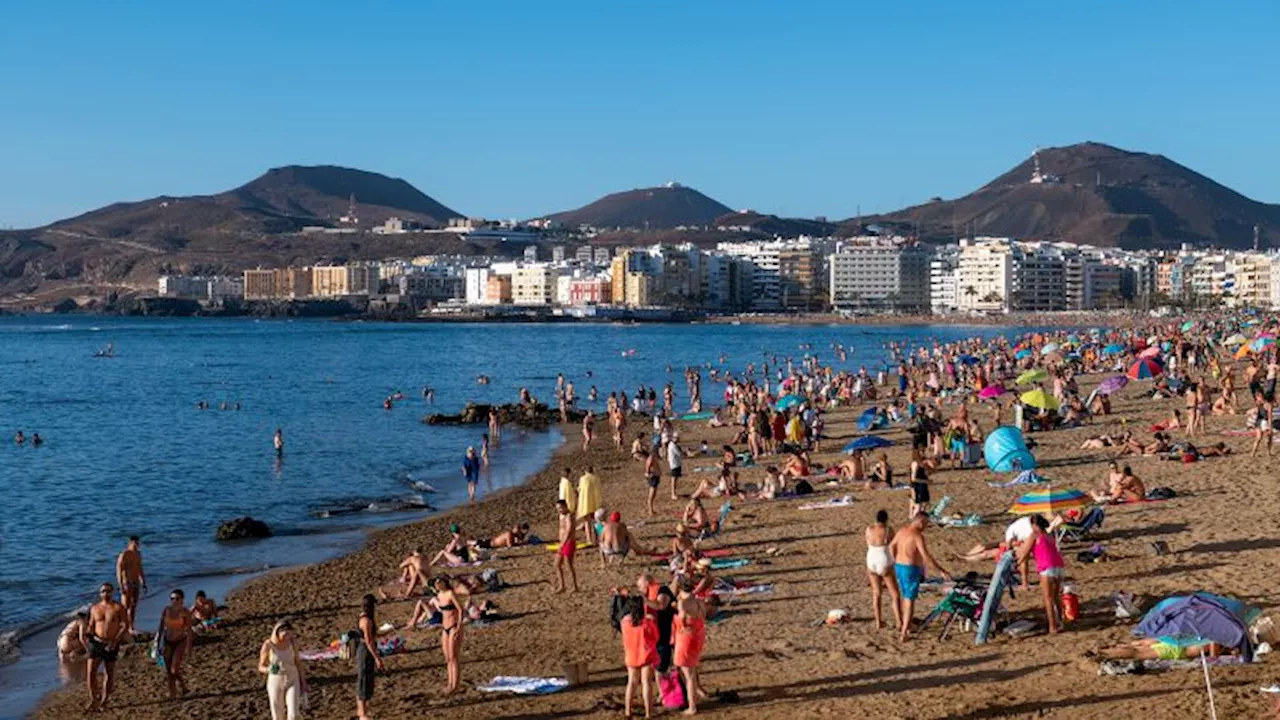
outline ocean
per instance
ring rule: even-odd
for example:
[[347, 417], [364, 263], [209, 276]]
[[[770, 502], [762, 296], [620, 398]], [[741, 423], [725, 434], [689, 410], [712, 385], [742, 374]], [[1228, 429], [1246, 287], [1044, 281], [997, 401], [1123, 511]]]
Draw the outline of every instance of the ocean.
[[[90, 600], [99, 582], [114, 581], [114, 560], [129, 535], [140, 535], [151, 594], [227, 586], [227, 576], [322, 559], [354, 548], [366, 528], [430, 517], [428, 510], [395, 510], [407, 502], [445, 508], [466, 500], [459, 462], [467, 445], [479, 445], [485, 426], [427, 426], [421, 419], [431, 412], [456, 413], [467, 402], [514, 402], [523, 386], [540, 399], [551, 400], [558, 372], [574, 383], [581, 401], [595, 385], [600, 409], [609, 393], [672, 383], [680, 411], [688, 408], [682, 369], [691, 364], [739, 370], [770, 355], [797, 358], [811, 352], [836, 367], [878, 369], [887, 357], [886, 343], [944, 341], [1002, 332], [995, 327], [806, 325], [407, 324], [295, 320], [22, 316], [0, 318], [0, 480], [8, 505], [0, 516], [0, 631], [13, 636], [63, 616]], [[506, 432], [480, 485], [480, 496], [526, 477], [544, 466], [559, 440], [557, 433]], [[218, 523], [245, 514], [268, 522], [276, 536], [257, 542], [217, 543], [212, 539]], [[283, 460], [276, 462], [271, 437], [278, 426], [286, 439]], [[721, 391], [704, 373], [704, 404], [713, 405]], [[44, 446], [16, 445], [11, 436], [40, 434]], [[832, 344], [848, 349], [847, 362], [837, 362]], [[384, 410], [383, 400], [398, 393], [403, 397]], [[114, 357], [94, 357], [110, 343]], [[423, 397], [424, 386], [434, 388], [434, 403]], [[596, 428], [607, 441], [607, 421]]]

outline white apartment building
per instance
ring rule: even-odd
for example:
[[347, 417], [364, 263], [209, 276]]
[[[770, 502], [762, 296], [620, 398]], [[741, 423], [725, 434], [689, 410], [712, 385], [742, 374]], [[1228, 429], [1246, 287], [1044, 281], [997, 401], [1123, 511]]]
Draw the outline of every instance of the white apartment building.
[[897, 311], [924, 312], [929, 308], [929, 255], [923, 248], [889, 240], [874, 240], [844, 246], [828, 258], [829, 276], [828, 285], [831, 305], [839, 309], [884, 309]]
[[467, 305], [478, 305], [491, 304], [487, 295], [488, 280], [491, 274], [491, 269], [487, 267], [467, 268], [464, 274], [465, 289], [464, 299]]
[[958, 253], [956, 246], [944, 246], [936, 251], [930, 262], [930, 311], [936, 314], [948, 314], [957, 311]]
[[784, 246], [784, 241], [768, 241], [766, 242], [733, 242], [719, 243], [716, 249], [725, 254], [736, 257], [749, 264], [751, 281], [751, 310], [776, 310], [780, 308], [780, 256]]
[[1002, 312], [1008, 309], [1008, 302], [1013, 290], [1013, 254], [1011, 241], [1006, 238], [979, 238], [961, 240], [957, 266], [956, 305], [959, 310], [969, 312]]
[[535, 306], [552, 304], [555, 300], [558, 272], [554, 267], [543, 263], [522, 265], [512, 273], [512, 302], [516, 305]]

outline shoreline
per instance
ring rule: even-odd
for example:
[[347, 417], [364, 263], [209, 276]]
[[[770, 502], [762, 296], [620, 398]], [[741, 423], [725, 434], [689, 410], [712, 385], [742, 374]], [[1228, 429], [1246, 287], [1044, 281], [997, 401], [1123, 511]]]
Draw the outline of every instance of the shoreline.
[[[228, 604], [233, 596], [255, 581], [334, 560], [358, 551], [376, 534], [408, 526], [431, 522], [466, 504], [465, 491], [455, 492], [438, 487], [434, 498], [447, 497], [449, 505], [437, 507], [424, 517], [419, 511], [410, 511], [415, 517], [394, 517], [410, 513], [391, 512], [381, 521], [374, 514], [367, 525], [307, 534], [318, 541], [312, 553], [304, 559], [252, 568], [156, 580], [150, 593], [141, 599], [138, 613], [140, 629], [150, 627], [141, 619], [157, 616], [165, 604], [169, 587], [183, 587], [190, 598], [196, 589], [206, 590], [220, 605]], [[18, 655], [15, 660], [0, 666], [0, 690], [6, 698], [5, 713], [16, 709], [15, 717], [25, 717], [38, 711], [51, 695], [68, 689], [62, 666], [56, 661], [55, 639], [76, 610], [72, 608], [5, 631], [5, 647]], [[525, 483], [538, 473], [548, 468], [565, 441], [558, 425], [544, 430], [526, 430], [514, 428], [510, 431], [518, 448], [532, 450], [531, 455], [542, 462], [530, 469], [517, 458], [497, 457], [490, 467], [502, 471], [483, 480], [480, 487], [497, 482], [484, 498], [495, 496]], [[280, 552], [289, 553], [292, 549], [283, 547]], [[530, 439], [538, 444], [526, 447]], [[272, 542], [268, 538], [252, 542]], [[0, 720], [11, 715], [0, 713]]]

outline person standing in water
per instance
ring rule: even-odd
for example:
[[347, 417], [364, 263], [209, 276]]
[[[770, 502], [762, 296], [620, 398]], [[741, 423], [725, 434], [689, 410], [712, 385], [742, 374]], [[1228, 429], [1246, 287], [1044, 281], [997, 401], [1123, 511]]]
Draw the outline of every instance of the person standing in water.
[[138, 604], [143, 593], [147, 588], [146, 578], [140, 548], [140, 538], [135, 535], [129, 537], [126, 549], [118, 555], [116, 566], [117, 581], [121, 589], [121, 598], [127, 614], [127, 626], [131, 634], [136, 632], [135, 621]]
[[275, 431], [273, 439], [273, 445], [277, 459], [282, 459], [284, 452], [284, 442], [282, 428], [278, 427]]
[[469, 446], [466, 451], [462, 464], [462, 470], [467, 486], [469, 502], [474, 503], [475, 501], [476, 487], [478, 482], [480, 469], [480, 460], [477, 455], [474, 446]]

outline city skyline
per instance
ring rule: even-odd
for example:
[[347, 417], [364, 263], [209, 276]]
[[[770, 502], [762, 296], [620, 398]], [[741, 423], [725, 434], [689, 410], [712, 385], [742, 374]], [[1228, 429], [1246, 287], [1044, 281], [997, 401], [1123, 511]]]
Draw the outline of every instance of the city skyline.
[[1034, 8], [999, 2], [958, 9], [934, 2], [910, 9], [819, 4], [800, 9], [753, 3], [609, 7], [567, 2], [550, 9], [500, 3], [477, 7], [359, 9], [324, 2], [298, 6], [195, 8], [15, 7], [6, 9], [0, 56], [22, 70], [0, 83], [0, 133], [23, 140], [1, 149], [0, 227], [33, 227], [119, 201], [223, 191], [280, 164], [336, 164], [402, 177], [427, 194], [473, 216], [528, 218], [581, 206], [607, 193], [677, 181], [731, 206], [786, 216], [842, 218], [895, 210], [936, 197], [961, 196], [1031, 154], [1031, 149], [1093, 140], [1135, 151], [1161, 153], [1263, 203], [1280, 200], [1272, 173], [1280, 148], [1257, 143], [1280, 118], [1280, 102], [1257, 91], [1276, 67], [1264, 34], [1279, 11], [1265, 3], [1242, 3], [1222, 10], [1177, 3]]

